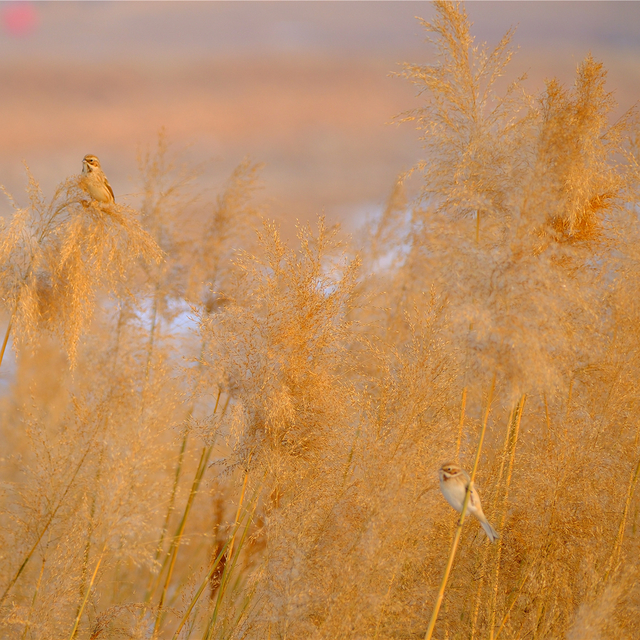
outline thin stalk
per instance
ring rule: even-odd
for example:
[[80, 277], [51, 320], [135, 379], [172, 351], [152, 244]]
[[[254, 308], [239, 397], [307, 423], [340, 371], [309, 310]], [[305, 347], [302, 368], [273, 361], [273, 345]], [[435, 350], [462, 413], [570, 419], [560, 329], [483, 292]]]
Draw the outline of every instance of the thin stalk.
[[[516, 410], [515, 424], [512, 438], [511, 451], [507, 476], [505, 494], [503, 499], [503, 503], [506, 503], [511, 482], [515, 458], [515, 452], [519, 435], [519, 430], [525, 404], [527, 397], [524, 393]], [[504, 520], [507, 513], [503, 510], [501, 523], [504, 525]]]
[[[173, 485], [167, 510], [164, 521], [163, 526], [154, 559], [154, 566], [158, 563], [164, 544], [164, 540], [167, 532], [170, 519], [174, 509], [176, 495], [184, 459], [186, 448], [188, 441], [188, 432], [185, 430], [179, 454], [178, 461], [175, 472]], [[155, 582], [152, 574], [145, 596], [145, 603], [148, 603], [152, 598], [157, 588], [164, 565], [158, 573], [158, 576]]]
[[12, 588], [19, 578], [54, 519], [60, 509], [91, 449], [92, 444], [100, 426], [100, 423], [94, 431], [90, 438], [86, 448], [56, 506], [50, 515], [36, 540], [26, 555], [18, 569], [0, 597], [0, 605], [2, 605]]
[[[247, 466], [244, 479], [239, 502], [236, 514], [235, 524], [238, 524], [247, 484], [249, 471], [249, 467], [251, 462], [252, 454], [250, 454], [248, 459]], [[234, 542], [235, 538], [235, 532], [232, 537], [231, 542], [227, 556], [230, 557], [233, 551]]]
[[473, 484], [482, 450], [485, 435], [495, 387], [496, 375], [494, 374], [488, 396], [486, 408], [476, 452], [474, 463], [466, 491], [462, 509], [450, 551], [449, 556], [433, 610], [427, 631], [425, 635], [425, 640], [430, 640], [432, 636], [439, 613], [448, 579], [453, 563], [459, 542], [466, 513], [468, 508], [471, 488]]
[[73, 640], [77, 631], [81, 617], [85, 607], [95, 580], [96, 576], [105, 553], [106, 547], [106, 540], [103, 547], [92, 576], [90, 583], [87, 588], [85, 596], [79, 611], [78, 611], [74, 625], [71, 632], [69, 636], [69, 640]]
[[550, 417], [546, 392], [543, 392], [543, 397], [545, 410], [546, 426], [546, 436], [547, 446], [549, 439], [551, 430], [550, 427]]
[[[223, 596], [224, 596], [229, 579], [238, 561], [252, 520], [248, 517], [241, 539], [234, 557], [232, 556], [234, 543], [237, 531], [233, 534], [227, 557], [231, 559], [231, 564], [228, 560], [225, 565], [218, 590], [218, 595], [215, 607], [203, 640], [210, 640], [218, 615]], [[245, 486], [246, 484], [246, 476], [245, 478]]]
[[195, 627], [197, 619], [199, 607], [196, 607], [196, 609], [192, 620], [185, 634], [185, 640], [190, 640], [190, 639]]
[[[235, 525], [230, 537], [218, 554], [210, 569], [204, 578], [185, 613], [174, 634], [172, 640], [177, 640], [179, 634], [204, 590], [209, 583], [223, 557], [228, 556], [228, 549], [242, 523], [243, 518]], [[257, 497], [257, 493], [252, 501], [253, 505], [247, 512], [249, 516], [255, 507]]]
[[[470, 639], [473, 640], [476, 636], [476, 627], [480, 611], [480, 606], [484, 599], [485, 586], [487, 573], [486, 569], [488, 561], [489, 549], [485, 546], [482, 551], [481, 567], [475, 595], [472, 607]], [[506, 459], [508, 455], [511, 430], [515, 408], [512, 406], [507, 423], [507, 431], [496, 484], [496, 489], [492, 504], [492, 512], [496, 511], [498, 501], [497, 490], [502, 481]]]
[[[122, 330], [126, 318], [124, 307], [120, 303], [115, 332], [115, 343], [113, 352], [111, 372], [111, 381], [115, 381], [118, 364], [119, 354], [121, 344]], [[115, 600], [118, 592], [120, 560], [117, 560], [115, 565], [113, 585], [114, 591], [113, 600]], [[113, 396], [115, 384], [112, 382], [109, 387], [107, 397], [107, 406], [111, 405], [111, 400]], [[105, 416], [104, 427], [104, 432], [108, 432], [111, 416], [110, 412]], [[101, 468], [105, 449], [104, 443], [100, 451], [99, 468]], [[93, 508], [95, 504], [95, 493], [94, 491], [92, 510], [92, 520], [93, 518]], [[99, 472], [96, 477], [96, 482], [99, 477]]]
[[145, 374], [144, 378], [145, 382], [145, 394], [147, 389], [149, 379], [152, 356], [155, 338], [155, 332], [157, 324], [158, 301], [160, 285], [157, 281], [156, 284], [154, 294], [154, 300], [152, 312], [151, 327], [150, 325], [147, 353], [147, 357], [145, 369]]
[[607, 564], [607, 568], [605, 573], [604, 580], [606, 580], [613, 569], [617, 565], [624, 536], [630, 504], [633, 498], [635, 487], [640, 476], [640, 460], [639, 460], [632, 474], [627, 492], [627, 495], [611, 556]]
[[[216, 621], [219, 608], [229, 576], [235, 564], [229, 569], [229, 560], [232, 559], [233, 550], [237, 528], [236, 528], [231, 538], [229, 548], [226, 554], [227, 561], [225, 563], [218, 589], [217, 599], [213, 614], [210, 621], [205, 637], [208, 639]], [[250, 454], [248, 460], [244, 479], [236, 514], [235, 523], [236, 527], [238, 525], [248, 479], [250, 462], [253, 454]], [[242, 539], [243, 542], [248, 528], [248, 524]]]
[[22, 636], [22, 640], [25, 640], [27, 635], [30, 624], [31, 615], [33, 611], [41, 583], [45, 567], [46, 557], [43, 556], [42, 560], [42, 564], [40, 572], [34, 593], [31, 604], [30, 608], [25, 625]]
[[566, 414], [567, 416], [569, 412], [572, 399], [573, 391], [574, 379], [573, 377], [571, 378], [569, 387], [567, 401], [566, 410]]
[[495, 640], [498, 640], [505, 626], [511, 612], [521, 592], [524, 585], [531, 574], [532, 571], [536, 564], [538, 558], [541, 553], [542, 547], [539, 547], [534, 557], [531, 562], [527, 571], [523, 571], [520, 581], [516, 589], [511, 596], [511, 600], [503, 617], [501, 624], [495, 636]]
[[482, 556], [479, 575], [479, 579], [477, 581], [477, 585], [475, 597], [473, 603], [471, 617], [471, 628], [469, 636], [471, 640], [474, 640], [476, 636], [476, 627], [478, 619], [482, 594], [484, 593], [486, 581], [486, 570], [488, 559], [488, 549], [486, 545], [482, 551]]
[[[241, 607], [236, 619], [232, 624], [230, 628], [228, 628], [224, 636], [225, 640], [229, 640], [234, 637], [234, 632], [238, 627], [242, 619], [246, 617], [248, 608], [251, 601], [255, 594], [255, 592], [252, 592], [245, 596], [243, 605]], [[257, 601], [254, 605], [252, 610], [255, 610], [259, 603]]]
[[197, 470], [192, 485], [188, 500], [176, 534], [172, 540], [168, 554], [169, 564], [156, 615], [152, 637], [157, 637], [167, 592], [171, 579], [186, 522], [203, 476], [206, 470], [209, 457], [213, 446], [203, 448]]
[[397, 561], [395, 564], [393, 572], [389, 581], [389, 585], [381, 606], [376, 625], [375, 634], [374, 632], [373, 640], [378, 638], [379, 631], [384, 613], [386, 604], [390, 597], [392, 588], [402, 561], [404, 550], [408, 537], [408, 533], [406, 530], [404, 537], [403, 535], [402, 544], [399, 552], [396, 556]]
[[[80, 593], [81, 598], [85, 592], [86, 584], [87, 572], [91, 547], [91, 544], [95, 523], [96, 491], [95, 487], [99, 487], [105, 447], [104, 444], [101, 448], [94, 484], [94, 490], [92, 494], [88, 530], [84, 553], [82, 571]], [[80, 612], [84, 604], [79, 602], [77, 611]]]
[[456, 454], [455, 459], [458, 460], [460, 450], [461, 446], [461, 442], [464, 424], [467, 392], [467, 389], [466, 385], [463, 389], [461, 403], [461, 409], [459, 423], [458, 434], [456, 446]]
[[143, 386], [142, 388], [141, 401], [139, 409], [139, 420], [141, 427], [144, 423], [143, 420], [146, 412], [149, 387], [149, 382], [151, 370], [151, 365], [153, 354], [157, 324], [158, 299], [159, 285], [157, 282], [154, 293], [151, 323], [147, 345], [146, 361]]
[[7, 327], [2, 346], [0, 353], [0, 366], [1, 366], [8, 341], [12, 327], [13, 321], [13, 313]]
[[[174, 537], [155, 580], [151, 587], [151, 591], [148, 599], [152, 599], [160, 583], [162, 575], [167, 564], [171, 564], [175, 563], [174, 549], [174, 543], [180, 544], [180, 540], [191, 505], [195, 494], [190, 493], [190, 495], [177, 531]], [[193, 482], [199, 482], [206, 469], [206, 464], [200, 471], [200, 463]], [[229, 401], [228, 397], [221, 414], [224, 415], [226, 411]], [[219, 392], [214, 409], [214, 413], [216, 412], [221, 392]], [[211, 445], [207, 454], [207, 461], [211, 452], [213, 445]], [[194, 492], [194, 485], [192, 484], [191, 492]], [[204, 455], [206, 447], [201, 454]], [[200, 472], [200, 478], [197, 477]], [[165, 590], [167, 585], [165, 581]], [[172, 568], [169, 569], [171, 574]], [[175, 552], [177, 555], [177, 547]], [[170, 578], [169, 574], [166, 578]]]
[[197, 603], [202, 593], [208, 584], [220, 562], [224, 556], [231, 541], [231, 537], [221, 549], [212, 566], [201, 583], [184, 615], [177, 628], [172, 638], [176, 640], [184, 625], [187, 621], [194, 607]]
[[517, 405], [511, 408], [507, 424], [507, 428], [505, 440], [501, 457], [500, 458], [500, 468], [497, 477], [497, 481], [494, 488], [495, 490], [492, 499], [492, 512], [497, 511], [499, 499], [498, 492], [503, 478], [505, 465], [510, 449], [511, 435], [512, 433], [514, 416], [517, 410]]
[[[504, 494], [502, 501], [501, 516], [499, 526], [500, 530], [503, 530], [506, 518], [506, 508], [514, 464], [516, 447], [518, 439], [520, 424], [526, 398], [526, 394], [523, 394], [515, 409], [515, 415], [513, 415], [513, 422], [510, 421], [510, 431], [507, 444], [510, 455]], [[502, 537], [498, 541], [498, 545], [496, 553], [495, 570], [491, 599], [490, 610], [490, 620], [489, 624], [490, 634], [490, 640], [494, 640], [495, 617], [502, 545]]]
[[[180, 478], [186, 449], [188, 440], [188, 431], [185, 429], [174, 476], [174, 480], [168, 506], [154, 559], [154, 565], [157, 564], [163, 549], [165, 536], [168, 530], [169, 522], [175, 506], [175, 499]], [[165, 562], [161, 568], [155, 581], [152, 574], [145, 596], [145, 602], [147, 603], [152, 599], [159, 584], [160, 578], [166, 562]], [[206, 343], [203, 339], [198, 368], [198, 380], [196, 384], [196, 389], [199, 384], [202, 371], [202, 361], [204, 354]], [[213, 412], [215, 414], [217, 410], [222, 390], [220, 387]], [[187, 413], [187, 420], [193, 415], [194, 407], [193, 403]]]
[[[455, 461], [459, 459], [462, 438], [464, 426], [466, 404], [467, 392], [467, 386], [465, 386], [462, 391], [461, 406], [456, 447]], [[449, 634], [448, 620], [445, 624], [444, 634], [445, 640], [448, 640]], [[446, 615], [446, 601], [443, 604]], [[452, 530], [456, 524], [452, 522]]]

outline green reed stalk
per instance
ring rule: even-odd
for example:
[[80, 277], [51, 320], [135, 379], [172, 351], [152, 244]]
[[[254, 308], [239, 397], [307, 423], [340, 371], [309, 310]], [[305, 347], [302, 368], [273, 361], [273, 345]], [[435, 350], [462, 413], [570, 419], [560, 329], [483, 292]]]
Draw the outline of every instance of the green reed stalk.
[[232, 542], [227, 553], [227, 558], [231, 558], [231, 562], [226, 561], [218, 590], [218, 596], [215, 607], [203, 640], [210, 640], [216, 623], [220, 608], [221, 603], [226, 591], [229, 579], [239, 559], [252, 521], [249, 516], [245, 525], [244, 531], [233, 556], [231, 554], [233, 551], [233, 543], [235, 540], [235, 532], [231, 541]]
[[467, 488], [463, 505], [454, 538], [452, 542], [447, 564], [445, 570], [437, 596], [427, 631], [425, 635], [425, 640], [430, 640], [432, 636], [439, 613], [448, 579], [453, 563], [459, 542], [470, 498], [470, 491], [474, 481], [481, 453], [485, 435], [495, 387], [496, 375], [494, 374], [488, 396], [486, 409], [484, 414], [481, 432], [476, 451], [474, 463]]
[[[239, 554], [251, 521], [251, 518], [256, 507], [259, 494], [259, 490], [257, 490], [249, 504], [244, 516], [238, 519], [229, 538], [216, 557], [210, 569], [201, 583], [177, 628], [171, 640], [177, 640], [179, 634], [189, 617], [192, 611], [222, 560], [229, 557], [229, 550], [236, 536], [239, 529], [246, 517], [245, 530], [235, 553]], [[243, 492], [242, 496], [243, 498], [246, 482], [243, 486]]]
[[[163, 549], [165, 536], [168, 530], [169, 522], [175, 506], [175, 499], [180, 478], [188, 439], [188, 431], [185, 430], [174, 476], [174, 480], [161, 534], [156, 551], [154, 559], [154, 565], [157, 564]], [[168, 559], [168, 553], [155, 580], [152, 574], [145, 597], [145, 602], [149, 602], [153, 597], [158, 587], [165, 567]], [[215, 414], [217, 410], [221, 394], [220, 388], [218, 394], [213, 412]], [[187, 415], [187, 420], [193, 413], [194, 408], [192, 404]]]
[[[154, 637], [158, 626], [162, 608], [166, 599], [166, 594], [173, 570], [179, 547], [186, 522], [188, 516], [200, 483], [206, 469], [209, 457], [213, 448], [213, 445], [203, 448], [200, 461], [192, 485], [188, 500], [176, 533], [171, 542], [169, 549], [161, 567], [154, 585], [151, 590], [150, 598], [152, 598], [159, 585], [164, 568], [169, 564], [169, 567], [161, 595], [161, 598], [154, 628]], [[228, 406], [230, 397], [228, 397], [222, 410], [222, 415], [224, 415]], [[219, 400], [221, 393], [219, 392], [214, 409], [214, 414], [217, 409]]]
[[[231, 537], [221, 549], [210, 569], [201, 583], [178, 626], [172, 638], [176, 640], [185, 623], [186, 623], [194, 607], [197, 603], [202, 593], [208, 584], [223, 557], [224, 557], [231, 541]], [[234, 528], [233, 535], [238, 530], [239, 524]]]
[[[175, 499], [185, 455], [186, 448], [188, 441], [188, 432], [185, 430], [180, 450], [173, 483], [171, 494], [160, 537], [154, 559], [154, 565], [157, 565], [163, 549], [165, 536], [168, 530], [169, 522], [175, 506]], [[146, 592], [144, 601], [147, 603], [152, 599], [159, 584], [160, 578], [166, 564], [166, 557], [155, 581], [152, 573]]]
[[[234, 530], [226, 556], [227, 560], [225, 564], [218, 588], [218, 595], [214, 611], [209, 624], [205, 639], [209, 639], [217, 618], [219, 607], [227, 585], [229, 577], [236, 563], [248, 529], [249, 520], [245, 529], [235, 560], [232, 560], [232, 565], [229, 569], [229, 560], [233, 558], [233, 553], [234, 545], [237, 529]], [[237, 526], [240, 520], [240, 515], [246, 490], [252, 454], [250, 454], [248, 459], [242, 488], [235, 519], [235, 525]]]
[[168, 561], [168, 569], [161, 594], [156, 615], [152, 637], [156, 638], [161, 622], [162, 614], [167, 592], [171, 579], [176, 560], [179, 547], [181, 543], [186, 522], [203, 476], [206, 470], [213, 445], [202, 448], [200, 460], [192, 485], [188, 500], [176, 533], [172, 541], [167, 555]]

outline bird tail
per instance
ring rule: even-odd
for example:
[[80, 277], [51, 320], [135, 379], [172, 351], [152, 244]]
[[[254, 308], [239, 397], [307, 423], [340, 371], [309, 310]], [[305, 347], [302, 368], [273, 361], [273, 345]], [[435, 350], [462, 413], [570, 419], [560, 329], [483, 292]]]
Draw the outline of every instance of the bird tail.
[[500, 537], [498, 533], [486, 519], [484, 522], [481, 522], [481, 526], [482, 526], [487, 536], [492, 543], [496, 541]]

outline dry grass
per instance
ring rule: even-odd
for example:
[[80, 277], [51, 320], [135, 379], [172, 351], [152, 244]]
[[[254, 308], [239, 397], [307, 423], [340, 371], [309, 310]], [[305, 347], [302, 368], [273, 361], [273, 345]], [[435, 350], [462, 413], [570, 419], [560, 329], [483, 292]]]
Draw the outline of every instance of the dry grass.
[[[0, 405], [0, 627], [5, 638], [400, 639], [425, 637], [457, 519], [439, 493], [436, 470], [444, 460], [456, 457], [471, 470], [483, 422], [488, 420], [476, 476], [488, 517], [502, 533], [498, 544], [489, 545], [475, 520], [466, 520], [433, 638], [635, 638], [640, 597], [638, 527], [640, 342], [638, 197], [640, 190], [638, 131], [633, 113], [613, 124], [603, 66], [587, 57], [571, 89], [550, 80], [541, 96], [528, 96], [517, 82], [498, 94], [498, 77], [508, 72], [510, 34], [493, 50], [475, 47], [462, 6], [438, 1], [436, 21], [426, 26], [438, 53], [432, 65], [406, 65], [404, 74], [425, 95], [425, 106], [402, 116], [420, 129], [428, 156], [413, 170], [424, 186], [419, 201], [408, 203], [399, 178], [377, 227], [359, 245], [324, 224], [299, 228], [297, 246], [291, 248], [252, 203], [260, 167], [245, 160], [235, 171], [215, 203], [206, 208], [191, 191], [191, 170], [182, 166], [161, 135], [157, 149], [140, 156], [143, 201], [139, 210], [89, 203], [72, 177], [48, 200], [30, 176], [29, 207], [17, 207], [0, 240], [3, 297], [18, 367]], [[207, 221], [196, 239], [183, 234], [184, 211], [196, 208]]]

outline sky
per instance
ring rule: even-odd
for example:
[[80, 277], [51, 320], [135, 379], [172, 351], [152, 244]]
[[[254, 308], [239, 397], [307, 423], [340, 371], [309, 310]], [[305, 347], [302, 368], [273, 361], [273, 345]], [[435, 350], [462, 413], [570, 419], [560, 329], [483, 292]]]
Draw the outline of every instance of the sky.
[[[434, 9], [426, 2], [0, 2], [0, 111], [5, 126], [0, 127], [0, 183], [23, 202], [25, 161], [48, 195], [66, 176], [79, 172], [85, 153], [98, 155], [119, 200], [134, 204], [139, 190], [136, 180], [137, 153], [153, 145], [163, 127], [174, 149], [188, 162], [203, 167], [197, 186], [202, 204], [212, 200], [235, 165], [246, 156], [264, 164], [260, 197], [271, 216], [284, 220], [286, 225], [323, 214], [350, 227], [381, 207], [399, 173], [411, 167], [424, 155], [413, 126], [394, 123], [395, 115], [421, 105], [413, 87], [394, 75], [402, 62], [428, 62], [433, 54], [416, 16], [430, 19]], [[640, 2], [479, 2], [466, 3], [476, 41], [496, 44], [509, 27], [517, 27], [513, 42], [519, 49], [511, 66], [512, 79], [526, 72], [528, 89], [540, 92], [546, 78], [557, 76], [565, 85], [572, 82], [577, 64], [590, 52], [605, 64], [621, 113], [640, 99]]]

